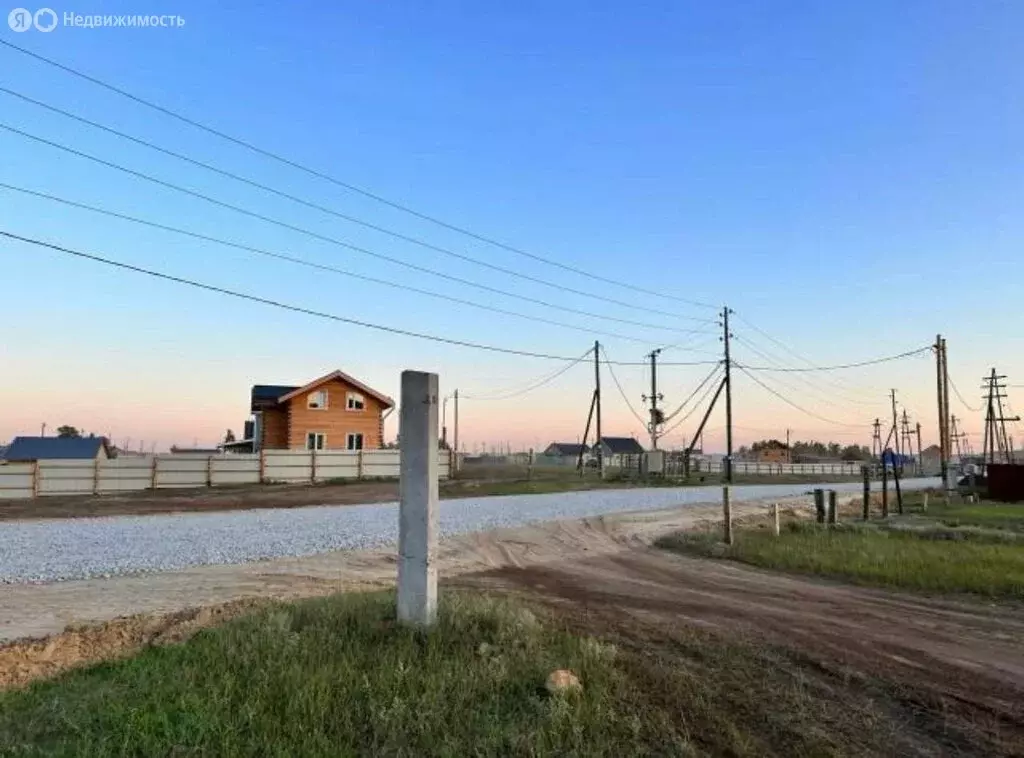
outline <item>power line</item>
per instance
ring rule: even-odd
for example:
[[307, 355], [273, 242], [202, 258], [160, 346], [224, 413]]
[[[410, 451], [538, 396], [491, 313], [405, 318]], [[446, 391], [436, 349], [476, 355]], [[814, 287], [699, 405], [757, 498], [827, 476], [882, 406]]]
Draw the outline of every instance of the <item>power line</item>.
[[199, 160], [107, 126], [71, 112], [35, 99], [0, 85], [0, 91], [9, 95], [155, 151], [263, 191], [363, 227], [430, 250], [507, 275], [515, 277], [561, 291], [637, 310], [703, 323], [714, 323], [709, 319], [683, 316], [669, 312], [645, 307], [575, 289], [481, 260], [472, 256], [430, 243], [419, 238], [404, 234], [341, 212]]
[[894, 355], [852, 363], [827, 366], [816, 366], [805, 368], [762, 366], [750, 366], [745, 368], [751, 371], [776, 372], [783, 373], [802, 373], [820, 371], [829, 371], [847, 369], [879, 364], [893, 361], [927, 352], [932, 350], [932, 345]]
[[790, 400], [780, 393], [768, 386], [759, 379], [744, 366], [734, 361], [733, 364], [757, 384], [770, 393], [794, 408], [807, 415], [837, 426], [846, 427], [855, 427], [859, 425], [839, 422], [808, 410]]
[[[673, 425], [668, 428], [663, 430], [661, 436], [665, 437], [671, 433], [690, 417], [699, 409], [710, 394], [712, 390], [719, 386], [719, 383], [713, 382], [708, 385], [703, 394], [690, 410], [676, 421]], [[715, 377], [723, 367], [719, 364], [711, 376]]]
[[314, 269], [333, 273], [397, 289], [409, 291], [455, 303], [541, 323], [557, 326], [589, 334], [600, 334], [648, 345], [649, 341], [616, 332], [602, 332], [588, 328], [509, 310], [420, 288], [349, 271], [332, 265], [322, 264], [286, 254], [210, 236], [66, 199], [0, 182], [0, 189], [10, 190], [60, 203], [77, 208], [209, 242]]
[[[495, 346], [450, 338], [367, 322], [277, 301], [134, 265], [97, 255], [76, 250], [40, 240], [0, 230], [0, 236], [113, 267], [204, 290], [281, 309], [325, 319], [390, 333], [454, 345], [519, 356], [564, 361], [576, 361], [573, 357], [555, 355]], [[678, 365], [706, 365], [710, 362], [692, 362]], [[643, 365], [639, 363], [622, 362], [616, 365]]]
[[246, 216], [366, 255], [423, 273], [499, 294], [556, 309], [611, 321], [687, 334], [704, 334], [701, 330], [676, 328], [638, 322], [562, 306], [539, 299], [513, 293], [440, 272], [387, 255], [348, 243], [336, 238], [321, 234], [260, 213], [237, 206], [187, 188], [165, 181], [151, 175], [131, 169], [95, 156], [0, 123], [0, 128], [52, 147], [158, 185], [208, 202]]
[[[810, 393], [827, 402], [834, 402], [835, 398], [822, 395], [813, 380], [808, 378], [803, 374], [795, 374], [794, 378], [804, 383], [809, 389], [798, 388], [776, 377], [779, 383], [797, 392]], [[878, 406], [881, 401], [873, 401], [863, 400], [847, 395], [839, 395], [840, 385], [832, 385], [836, 388], [831, 391], [836, 392], [836, 397], [842, 397], [847, 403], [864, 406]], [[773, 357], [756, 347], [746, 338], [734, 337], [744, 346], [774, 364], [779, 363]]]
[[623, 400], [635, 418], [636, 418], [643, 428], [647, 428], [647, 423], [643, 419], [636, 411], [630, 402], [612, 367], [607, 355], [607, 350], [602, 348], [605, 354], [605, 363], [608, 367], [614, 382]]
[[949, 383], [957, 397], [967, 410], [973, 412], [979, 412], [983, 409], [979, 407], [972, 407], [966, 400], [953, 381], [951, 377], [947, 376]]
[[685, 400], [678, 406], [676, 410], [664, 417], [663, 422], [667, 423], [680, 413], [704, 386], [721, 368], [721, 364], [717, 364], [711, 371]]
[[583, 361], [592, 354], [595, 348], [590, 348], [581, 356], [555, 372], [536, 382], [525, 388], [507, 393], [495, 395], [460, 395], [460, 399], [467, 399], [480, 401], [503, 400], [509, 399], [520, 396], [537, 389], [553, 381]]
[[667, 294], [618, 281], [538, 255], [450, 223], [346, 182], [213, 128], [178, 113], [170, 109], [135, 95], [90, 75], [0, 38], [0, 43], [16, 51], [94, 84], [163, 114], [256, 153], [415, 217], [485, 243], [575, 274], [642, 293], [701, 307], [716, 308], [711, 304]]

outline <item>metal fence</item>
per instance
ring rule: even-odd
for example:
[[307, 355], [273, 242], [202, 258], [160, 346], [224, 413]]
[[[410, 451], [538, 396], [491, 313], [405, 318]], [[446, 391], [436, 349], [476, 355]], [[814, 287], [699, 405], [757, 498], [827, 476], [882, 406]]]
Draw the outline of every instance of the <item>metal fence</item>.
[[[133, 491], [181, 488], [195, 488], [267, 483], [321, 483], [326, 481], [395, 478], [399, 476], [400, 450], [332, 451], [303, 451], [270, 450], [257, 454], [187, 455], [162, 455], [93, 460], [41, 460], [30, 463], [0, 463], [0, 500], [55, 495], [93, 495]], [[450, 474], [452, 454], [439, 450], [439, 478], [446, 479]]]

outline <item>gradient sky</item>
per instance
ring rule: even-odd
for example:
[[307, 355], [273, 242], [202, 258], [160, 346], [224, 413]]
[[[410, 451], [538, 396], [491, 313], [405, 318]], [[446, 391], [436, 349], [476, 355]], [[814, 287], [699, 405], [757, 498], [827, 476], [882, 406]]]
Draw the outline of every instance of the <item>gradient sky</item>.
[[[819, 365], [900, 353], [947, 335], [952, 378], [972, 406], [980, 405], [980, 377], [993, 366], [1023, 385], [1024, 200], [1024, 5], [1017, 2], [614, 2], [256, 3], [187, 1], [155, 6], [106, 2], [54, 8], [60, 14], [175, 13], [187, 19], [183, 29], [58, 29], [48, 34], [0, 29], [0, 37], [360, 187], [515, 246], [613, 279], [735, 309], [735, 358], [742, 363], [802, 365], [752, 324]], [[253, 382], [300, 384], [337, 367], [396, 397], [402, 368], [438, 371], [445, 392], [461, 388], [462, 443], [540, 446], [581, 435], [594, 370], [578, 365], [542, 389], [506, 401], [481, 399], [515, 390], [559, 369], [564, 363], [499, 355], [382, 334], [196, 291], [5, 240], [0, 241], [0, 295], [6, 324], [0, 346], [0, 440], [65, 423], [158, 446], [216, 442], [228, 426], [240, 432]], [[0, 190], [0, 229], [339, 315], [456, 338], [566, 356], [580, 355], [597, 337], [613, 360], [638, 361], [651, 346], [681, 343], [663, 361], [715, 360], [720, 349], [715, 326], [601, 302], [461, 262], [275, 197], [89, 128], [0, 92], [0, 122], [324, 234], [460, 277], [583, 310], [703, 332], [697, 335], [601, 322], [438, 280], [212, 206], [0, 130], [0, 181], [398, 282], [596, 330], [597, 336], [491, 313], [260, 257]], [[682, 316], [715, 319], [715, 311], [603, 284], [455, 234], [253, 154], [0, 46], [0, 85], [379, 225], [565, 286]], [[926, 445], [935, 438], [935, 361], [927, 353], [898, 363], [819, 376], [758, 373], [761, 380], [814, 415], [793, 408], [739, 374], [734, 385], [737, 444], [785, 434], [870, 444], [870, 421], [887, 413], [889, 387], [924, 426]], [[645, 435], [604, 371], [605, 433]], [[659, 378], [669, 411], [689, 393], [710, 367], [666, 367]], [[643, 366], [615, 370], [637, 412], [648, 380]], [[723, 414], [715, 412], [706, 438], [709, 449], [723, 446]], [[954, 399], [953, 410], [977, 433], [983, 419]], [[695, 415], [667, 439], [675, 446], [695, 427]], [[626, 333], [648, 344], [604, 335]]]

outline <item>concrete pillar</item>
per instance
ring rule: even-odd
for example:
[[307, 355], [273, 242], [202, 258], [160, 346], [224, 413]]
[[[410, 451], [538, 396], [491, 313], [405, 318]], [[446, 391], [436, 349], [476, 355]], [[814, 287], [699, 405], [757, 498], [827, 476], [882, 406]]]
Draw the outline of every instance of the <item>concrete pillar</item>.
[[424, 626], [433, 625], [436, 620], [437, 600], [436, 539], [438, 528], [438, 375], [429, 373], [403, 370], [401, 377], [400, 436], [400, 503], [397, 614], [399, 621]]

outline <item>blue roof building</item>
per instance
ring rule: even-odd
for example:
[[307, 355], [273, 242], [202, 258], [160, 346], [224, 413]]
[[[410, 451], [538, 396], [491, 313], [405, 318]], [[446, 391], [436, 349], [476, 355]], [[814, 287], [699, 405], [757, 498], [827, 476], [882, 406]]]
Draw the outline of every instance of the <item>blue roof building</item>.
[[105, 439], [101, 437], [16, 437], [4, 452], [3, 460], [10, 462], [29, 462], [40, 460], [60, 459], [67, 460], [87, 460], [104, 459], [109, 457]]

